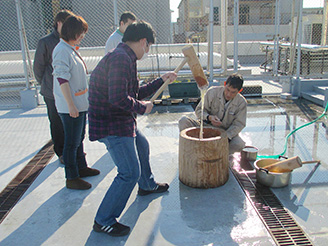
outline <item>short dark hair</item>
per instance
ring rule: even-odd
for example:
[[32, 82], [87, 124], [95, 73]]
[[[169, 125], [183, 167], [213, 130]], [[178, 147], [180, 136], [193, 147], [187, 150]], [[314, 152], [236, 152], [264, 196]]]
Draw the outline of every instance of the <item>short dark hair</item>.
[[65, 9], [57, 13], [57, 15], [55, 17], [53, 26], [56, 30], [58, 26], [57, 22], [62, 22], [63, 24], [65, 20], [70, 16], [74, 15], [74, 13], [69, 10]]
[[147, 39], [148, 43], [155, 43], [155, 33], [151, 25], [148, 23], [144, 21], [139, 21], [133, 23], [128, 26], [124, 34], [122, 41], [123, 42], [131, 41], [132, 42], [137, 42], [142, 39], [145, 38]]
[[228, 85], [239, 90], [243, 87], [243, 84], [244, 80], [242, 76], [242, 75], [235, 73], [231, 75], [227, 78], [226, 83], [226, 85]]
[[80, 16], [73, 15], [73, 16], [68, 17], [64, 23], [63, 24], [61, 32], [61, 38], [65, 40], [65, 41], [76, 40], [77, 37], [88, 30], [88, 25], [86, 21]]
[[120, 24], [122, 20], [124, 24], [128, 22], [128, 19], [130, 19], [134, 21], [138, 18], [132, 13], [133, 12], [126, 11], [121, 15], [120, 19], [120, 23], [119, 21]]

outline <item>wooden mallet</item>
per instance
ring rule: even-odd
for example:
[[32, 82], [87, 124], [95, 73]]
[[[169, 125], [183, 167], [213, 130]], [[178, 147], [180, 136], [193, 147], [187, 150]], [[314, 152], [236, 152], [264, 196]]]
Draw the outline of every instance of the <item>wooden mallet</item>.
[[[174, 71], [176, 73], [178, 73], [184, 65], [188, 62], [188, 64], [192, 72], [193, 76], [196, 81], [197, 84], [200, 89], [204, 89], [208, 87], [208, 82], [205, 75], [203, 70], [197, 57], [194, 49], [192, 45], [186, 45], [182, 50], [183, 53], [185, 57], [184, 59]], [[152, 97], [150, 100], [153, 103], [155, 100], [162, 92], [167, 86], [170, 82], [170, 80], [169, 79], [164, 82], [164, 83], [157, 91]]]
[[321, 161], [319, 160], [308, 161], [302, 162], [301, 159], [297, 156], [284, 160], [280, 161], [279, 161], [269, 165], [261, 167], [263, 168], [261, 169], [265, 169], [271, 172], [281, 173], [286, 172], [290, 172], [295, 169], [300, 167], [304, 164], [317, 163]]
[[192, 72], [192, 74], [200, 90], [201, 89], [205, 89], [207, 88], [209, 84], [205, 75], [202, 67], [196, 54], [194, 49], [192, 45], [186, 45], [182, 50], [183, 53], [185, 57], [189, 57], [188, 62], [188, 64]]

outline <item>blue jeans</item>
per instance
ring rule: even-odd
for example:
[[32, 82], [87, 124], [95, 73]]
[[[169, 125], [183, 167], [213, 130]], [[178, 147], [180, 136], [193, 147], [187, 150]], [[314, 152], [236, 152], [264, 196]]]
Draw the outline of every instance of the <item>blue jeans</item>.
[[65, 177], [68, 179], [73, 179], [79, 177], [79, 169], [83, 169], [87, 167], [87, 165], [83, 148], [83, 142], [85, 134], [86, 118], [86, 112], [79, 112], [79, 116], [76, 118], [71, 117], [69, 114], [65, 114], [61, 113], [59, 114], [63, 124], [65, 138], [64, 142], [63, 157], [65, 165]]
[[146, 190], [153, 190], [156, 186], [150, 166], [149, 161], [149, 143], [143, 134], [138, 130], [135, 137], [108, 136], [99, 140], [105, 144], [117, 168], [118, 173], [113, 181], [101, 203], [95, 218], [96, 222], [102, 225], [111, 226], [117, 222], [116, 218], [120, 216], [137, 182], [140, 188]]

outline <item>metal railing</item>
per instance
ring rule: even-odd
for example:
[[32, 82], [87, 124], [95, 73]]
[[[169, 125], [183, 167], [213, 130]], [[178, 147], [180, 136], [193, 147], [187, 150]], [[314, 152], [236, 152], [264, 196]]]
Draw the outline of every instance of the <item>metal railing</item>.
[[[5, 105], [10, 105], [12, 100], [19, 101], [17, 90], [34, 88], [36, 85], [32, 70], [32, 64], [34, 57], [34, 53], [38, 40], [52, 30], [53, 18], [60, 9], [70, 9], [76, 14], [83, 16], [89, 25], [89, 30], [81, 45], [80, 51], [90, 71], [94, 68], [104, 54], [104, 45], [110, 34], [117, 28], [120, 14], [127, 10], [136, 14], [137, 18], [151, 23], [156, 33], [156, 43], [152, 46], [150, 59], [138, 62], [140, 77], [154, 76], [168, 70], [174, 70], [179, 62], [178, 56], [182, 56], [181, 48], [186, 44], [192, 42], [202, 65], [211, 82], [226, 77], [229, 73], [238, 71], [243, 74], [247, 83], [261, 79], [282, 85], [278, 78], [283, 74], [291, 77], [308, 76], [325, 76], [328, 68], [325, 61], [325, 53], [315, 54], [318, 49], [326, 44], [327, 28], [327, 21], [324, 15], [327, 6], [316, 11], [302, 8], [302, 1], [290, 0], [272, 0], [254, 1], [232, 0], [181, 0], [179, 6], [179, 15], [177, 22], [171, 23], [171, 8], [169, 0], [137, 0], [131, 1], [101, 0], [1, 0], [0, 7], [7, 16], [1, 17], [0, 28], [0, 102]], [[302, 53], [301, 45], [308, 44], [310, 60], [307, 55]], [[269, 94], [276, 93], [276, 87], [272, 86], [262, 92]], [[319, 69], [312, 69], [314, 63], [321, 64]], [[187, 65], [180, 74], [188, 75]]]

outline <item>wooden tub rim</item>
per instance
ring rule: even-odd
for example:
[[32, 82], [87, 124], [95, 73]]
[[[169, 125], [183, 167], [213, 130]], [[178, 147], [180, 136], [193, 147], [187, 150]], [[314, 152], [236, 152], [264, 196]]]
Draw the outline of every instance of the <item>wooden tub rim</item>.
[[[200, 129], [200, 127], [190, 127], [185, 129], [180, 132], [180, 136], [186, 139], [196, 141], [203, 142], [207, 142], [217, 140], [222, 138], [222, 136], [221, 135], [214, 137], [205, 138], [201, 139], [198, 136], [198, 138], [187, 135], [187, 132], [198, 129]], [[219, 130], [221, 129], [217, 129], [210, 127], [205, 127], [202, 129], [211, 129], [215, 131], [217, 131], [221, 134], [223, 133]]]

